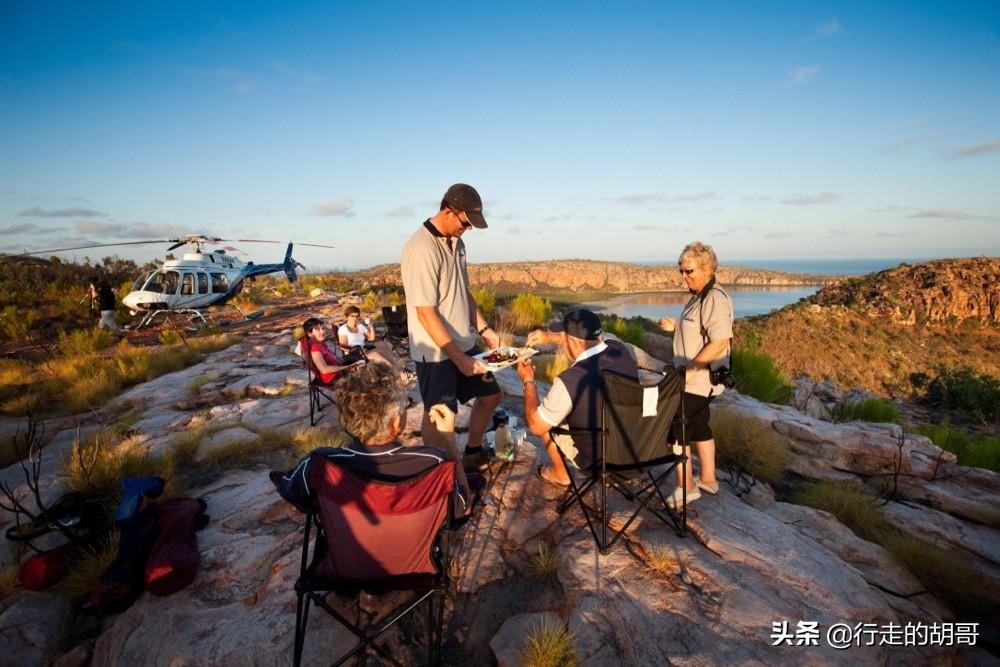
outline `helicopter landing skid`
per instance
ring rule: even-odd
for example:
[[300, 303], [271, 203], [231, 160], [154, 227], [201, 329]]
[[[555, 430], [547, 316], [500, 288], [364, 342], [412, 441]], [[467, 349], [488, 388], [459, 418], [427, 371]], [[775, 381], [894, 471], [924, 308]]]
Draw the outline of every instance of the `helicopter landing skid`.
[[204, 315], [200, 310], [191, 308], [182, 308], [178, 309], [161, 309], [152, 311], [145, 316], [135, 328], [137, 330], [150, 326], [155, 318], [159, 315], [163, 314], [168, 317], [171, 314], [187, 314], [189, 317], [189, 322], [194, 322], [200, 320], [202, 324], [208, 324]]

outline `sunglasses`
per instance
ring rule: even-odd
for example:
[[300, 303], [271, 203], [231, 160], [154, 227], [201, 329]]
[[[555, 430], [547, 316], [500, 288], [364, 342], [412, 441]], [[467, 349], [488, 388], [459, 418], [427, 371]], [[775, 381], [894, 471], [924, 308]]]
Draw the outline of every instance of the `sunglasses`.
[[691, 275], [696, 272], [696, 269], [690, 269], [678, 268], [679, 272], [683, 275]]
[[473, 227], [472, 223], [467, 219], [463, 220], [460, 215], [465, 212], [456, 209], [455, 212], [456, 218], [457, 216], [459, 220], [463, 229], [469, 229]]

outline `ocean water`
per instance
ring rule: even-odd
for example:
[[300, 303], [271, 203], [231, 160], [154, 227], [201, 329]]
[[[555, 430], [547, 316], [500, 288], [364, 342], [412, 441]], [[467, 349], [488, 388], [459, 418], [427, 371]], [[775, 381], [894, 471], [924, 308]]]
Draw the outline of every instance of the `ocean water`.
[[[665, 316], [677, 319], [691, 295], [681, 292], [654, 292], [619, 296], [605, 301], [587, 303], [587, 307], [602, 314], [612, 314], [627, 318], [637, 316], [642, 316], [655, 321]], [[725, 286], [733, 301], [735, 318], [765, 314], [813, 294], [820, 288], [816, 287], [780, 287], [770, 288]]]

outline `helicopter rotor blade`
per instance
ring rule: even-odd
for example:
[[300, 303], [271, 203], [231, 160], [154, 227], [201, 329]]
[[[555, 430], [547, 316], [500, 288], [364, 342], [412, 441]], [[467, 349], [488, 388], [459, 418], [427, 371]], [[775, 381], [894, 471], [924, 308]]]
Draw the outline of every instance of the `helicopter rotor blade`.
[[[259, 243], [282, 244], [287, 243], [283, 241], [263, 240], [251, 239], [237, 239], [236, 242], [245, 243]], [[314, 247], [327, 248], [331, 249], [336, 247], [331, 245], [324, 245], [307, 243], [303, 243], [292, 241], [295, 246], [301, 246]]]
[[169, 243], [177, 239], [168, 239], [166, 240], [158, 240], [140, 241], [99, 244], [53, 249], [46, 249], [8, 255], [4, 255], [11, 258], [50, 253], [89, 249], [107, 247], [135, 245]]

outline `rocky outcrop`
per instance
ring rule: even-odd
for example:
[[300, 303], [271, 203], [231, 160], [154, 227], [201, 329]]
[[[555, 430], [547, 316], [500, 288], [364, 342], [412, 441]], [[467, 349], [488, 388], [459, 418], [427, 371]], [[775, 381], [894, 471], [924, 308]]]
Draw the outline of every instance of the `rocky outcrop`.
[[859, 309], [874, 318], [883, 318], [897, 323], [910, 324], [929, 322], [961, 322], [972, 319], [981, 322], [1000, 322], [1000, 259], [988, 257], [938, 260], [913, 265], [903, 264], [895, 268], [843, 281], [825, 288], [810, 299], [821, 306], [842, 305]]
[[[542, 290], [557, 292], [579, 292], [594, 291], [618, 293], [653, 291], [682, 291], [686, 289], [674, 265], [648, 266], [617, 262], [581, 260], [548, 260], [550, 261], [469, 264], [470, 281], [474, 285], [505, 291]], [[836, 281], [828, 276], [791, 274], [783, 272], [724, 266], [717, 271], [719, 282], [729, 285], [758, 286], [774, 287], [778, 286], [823, 285]], [[376, 266], [358, 273], [356, 277], [373, 286], [398, 286], [400, 282], [399, 265], [389, 264]]]

